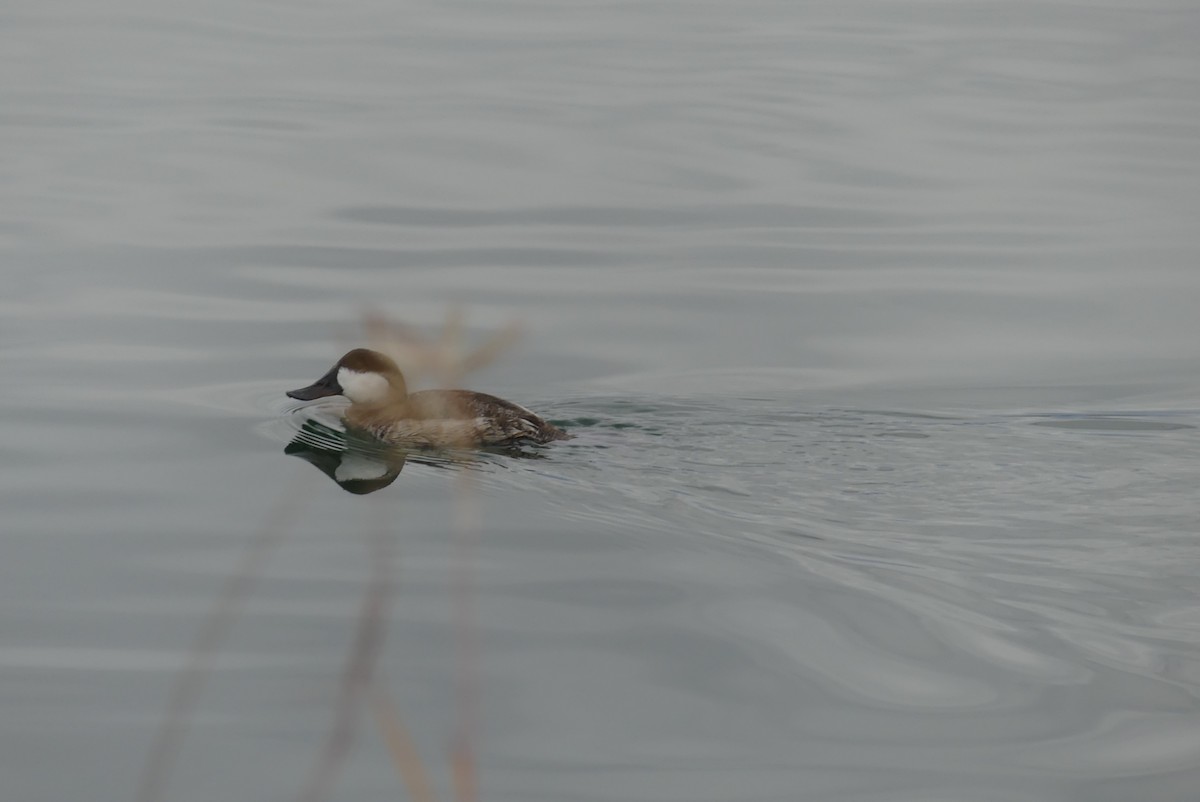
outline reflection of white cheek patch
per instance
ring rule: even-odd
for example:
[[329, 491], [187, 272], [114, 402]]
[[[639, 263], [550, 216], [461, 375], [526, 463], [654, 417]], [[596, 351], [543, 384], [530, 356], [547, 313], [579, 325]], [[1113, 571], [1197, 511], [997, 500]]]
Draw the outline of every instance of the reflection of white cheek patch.
[[389, 469], [387, 464], [358, 454], [346, 454], [335, 471], [335, 481], [344, 482], [354, 480], [368, 480], [377, 479], [387, 474]]
[[357, 372], [344, 367], [339, 369], [337, 379], [339, 384], [342, 388], [344, 396], [357, 403], [367, 403], [384, 400], [387, 396], [389, 386], [385, 377], [377, 373], [369, 372]]

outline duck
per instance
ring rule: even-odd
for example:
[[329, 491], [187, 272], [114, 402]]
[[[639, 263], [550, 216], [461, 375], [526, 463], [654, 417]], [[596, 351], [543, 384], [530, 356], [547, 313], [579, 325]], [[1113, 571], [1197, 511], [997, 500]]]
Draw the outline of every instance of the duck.
[[572, 438], [567, 432], [545, 420], [527, 408], [489, 394], [457, 389], [429, 390], [409, 393], [402, 371], [389, 356], [373, 349], [356, 348], [343, 355], [328, 372], [311, 385], [285, 393], [292, 398], [303, 402], [339, 395], [351, 401], [342, 416], [347, 428], [360, 431], [391, 445], [424, 448], [514, 446], [528, 443], [541, 444]]

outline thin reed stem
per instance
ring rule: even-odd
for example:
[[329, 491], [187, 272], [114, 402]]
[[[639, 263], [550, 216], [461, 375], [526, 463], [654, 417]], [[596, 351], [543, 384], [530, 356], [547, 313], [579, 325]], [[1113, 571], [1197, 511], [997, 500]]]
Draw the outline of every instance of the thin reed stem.
[[478, 649], [474, 599], [474, 553], [480, 528], [479, 512], [474, 491], [474, 481], [470, 472], [465, 470], [460, 473], [455, 499], [455, 553], [454, 604], [455, 618], [457, 719], [452, 749], [452, 773], [457, 802], [477, 802], [479, 785], [476, 755], [474, 749], [478, 732]]
[[299, 491], [304, 482], [298, 479], [279, 499], [269, 512], [261, 528], [247, 541], [236, 570], [226, 579], [223, 589], [190, 648], [186, 662], [172, 685], [166, 712], [156, 732], [138, 783], [135, 802], [158, 802], [165, 793], [171, 769], [179, 753], [189, 720], [202, 691], [219, 647], [265, 566], [272, 551], [294, 524], [307, 496]]
[[385, 688], [377, 678], [373, 686], [374, 690], [371, 706], [399, 777], [405, 786], [413, 802], [437, 802], [431, 782], [417, 751], [415, 743], [409, 731], [402, 722], [398, 708]]
[[319, 802], [326, 798], [353, 744], [359, 703], [371, 685], [373, 673], [386, 637], [386, 624], [393, 591], [392, 573], [396, 539], [381, 520], [373, 528], [370, 559], [371, 573], [360, 611], [356, 633], [343, 670], [341, 689], [335, 709], [334, 720], [323, 748], [299, 796], [300, 802]]

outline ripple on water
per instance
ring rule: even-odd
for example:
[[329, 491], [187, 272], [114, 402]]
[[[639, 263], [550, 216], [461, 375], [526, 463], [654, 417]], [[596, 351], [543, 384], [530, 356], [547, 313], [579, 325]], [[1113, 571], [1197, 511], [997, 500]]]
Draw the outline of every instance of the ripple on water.
[[1049, 420], [1034, 421], [1032, 425], [1063, 429], [1114, 433], [1133, 432], [1175, 431], [1185, 429], [1195, 429], [1193, 425], [1172, 421], [1152, 420], [1141, 418], [1100, 415], [1080, 415]]
[[1118, 777], [1165, 772], [1194, 770], [1200, 759], [1200, 720], [1195, 715], [1164, 712], [1114, 711], [1102, 715], [1095, 725], [1077, 733], [1060, 738], [1042, 740], [1026, 747], [1018, 747], [1014, 751], [1018, 763], [1058, 774], [1089, 778]]
[[936, 710], [988, 707], [999, 698], [999, 691], [982, 680], [933, 668], [932, 661], [906, 658], [850, 631], [816, 612], [760, 601], [736, 601], [716, 605], [709, 611], [708, 621], [739, 633], [741, 638], [750, 638], [757, 649], [770, 651], [792, 663], [797, 672], [811, 676], [832, 689], [849, 695], [861, 703], [884, 707]]
[[268, 379], [263, 380], [215, 383], [172, 388], [151, 393], [155, 397], [175, 403], [234, 415], [240, 417], [254, 417], [259, 418], [288, 414], [296, 407], [295, 402], [287, 398], [282, 388], [290, 386], [288, 380]]

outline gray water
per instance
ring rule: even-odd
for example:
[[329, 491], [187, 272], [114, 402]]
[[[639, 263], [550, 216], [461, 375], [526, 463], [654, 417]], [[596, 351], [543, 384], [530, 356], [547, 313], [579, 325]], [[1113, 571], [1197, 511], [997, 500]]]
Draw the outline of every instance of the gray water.
[[[74, 2], [0, 10], [0, 376], [0, 798], [25, 802], [131, 800], [190, 648], [256, 534], [292, 516], [219, 652], [170, 770], [163, 800], [295, 800], [328, 737], [380, 526], [395, 537], [395, 592], [378, 669], [445, 800], [464, 661], [478, 682], [475, 746], [483, 800], [1193, 801], [1200, 798], [1200, 235], [1200, 7], [1186, 2], [533, 3]], [[468, 383], [533, 407], [578, 435], [527, 460], [493, 454], [468, 471], [482, 525], [474, 548], [454, 546], [456, 496], [465, 469], [412, 459], [376, 493], [353, 495], [285, 449], [305, 418], [282, 391], [309, 383], [363, 336], [357, 317], [368, 305], [435, 338], [451, 303], [464, 306], [473, 344], [516, 319], [524, 339]], [[375, 723], [364, 711], [332, 799], [404, 799]], [[462, 583], [476, 613], [466, 628], [454, 610]], [[465, 629], [474, 660], [455, 648]]]

